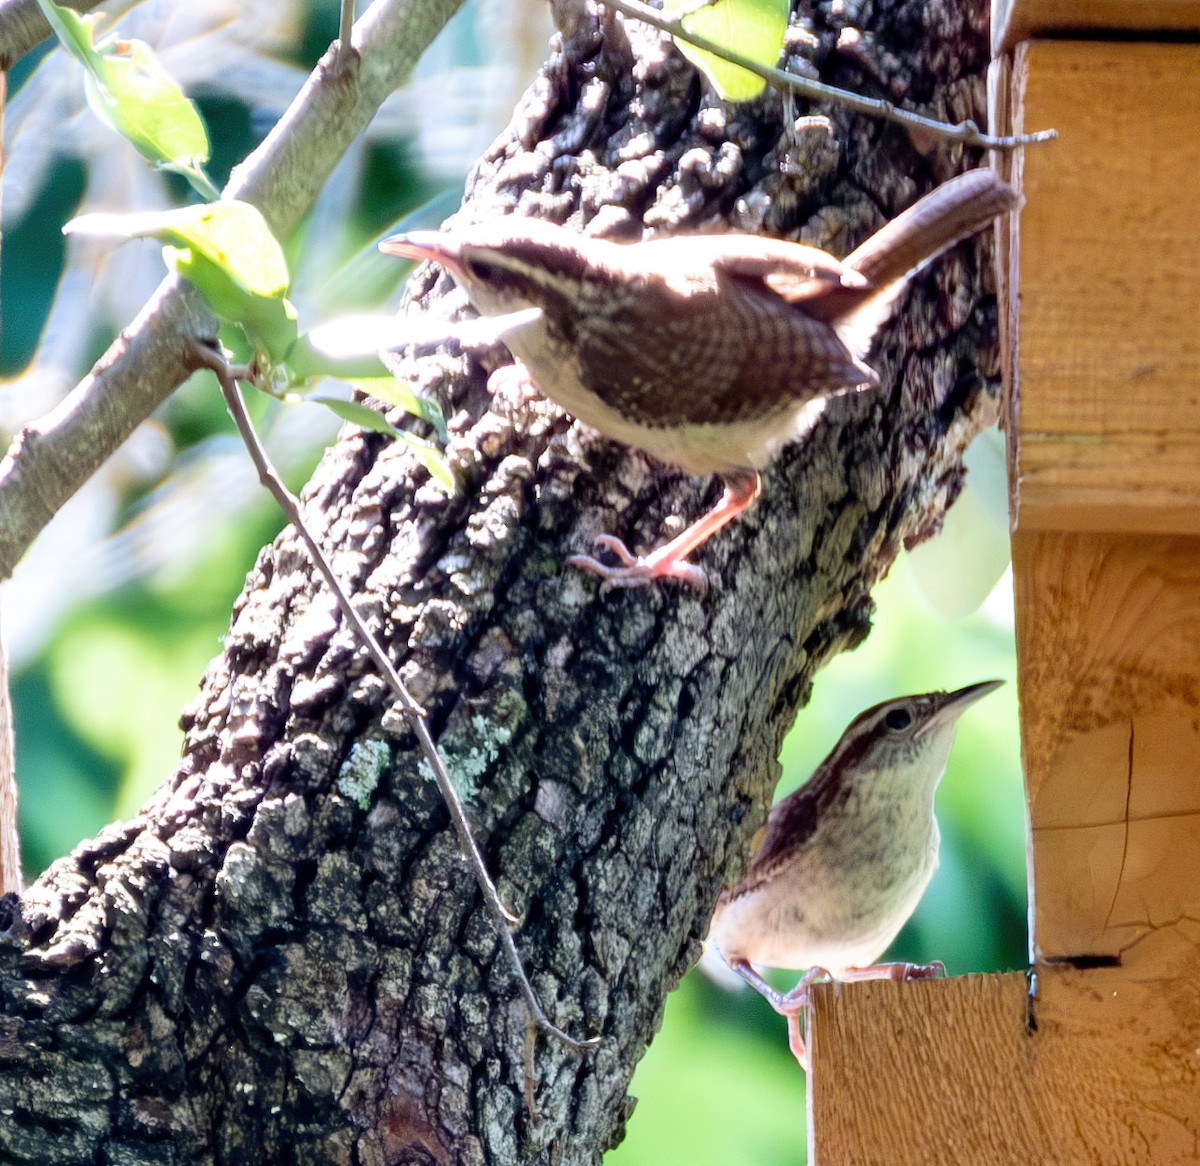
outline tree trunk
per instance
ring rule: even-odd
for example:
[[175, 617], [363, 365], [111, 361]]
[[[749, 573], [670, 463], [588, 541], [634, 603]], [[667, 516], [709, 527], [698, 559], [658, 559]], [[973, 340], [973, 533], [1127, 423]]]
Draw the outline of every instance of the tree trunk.
[[[0, 1160], [24, 1164], [591, 1162], [621, 1137], [629, 1076], [660, 1020], [665, 996], [697, 955], [720, 884], [736, 874], [777, 779], [777, 749], [822, 662], [867, 634], [873, 587], [904, 545], [933, 534], [960, 485], [964, 445], [997, 415], [997, 361], [985, 242], [961, 247], [920, 280], [872, 358], [884, 387], [832, 401], [816, 431], [767, 473], [764, 499], [701, 554], [713, 584], [703, 596], [673, 585], [600, 595], [595, 579], [563, 568], [563, 558], [612, 529], [641, 549], [655, 543], [673, 515], [696, 515], [718, 487], [656, 466], [581, 429], [543, 399], [485, 392], [485, 367], [461, 355], [411, 361], [413, 379], [443, 400], [462, 489], [448, 501], [398, 445], [350, 430], [328, 454], [305, 495], [307, 518], [430, 717], [505, 901], [522, 917], [516, 938], [546, 1011], [576, 1036], [600, 1035], [599, 1049], [583, 1057], [531, 1032], [507, 962], [410, 733], [350, 636], [290, 530], [262, 552], [191, 712], [181, 767], [132, 822], [115, 825], [53, 866], [22, 898], [0, 899]], [[842, 254], [930, 187], [978, 160], [840, 111], [784, 140], [779, 97], [726, 107], [658, 35], [562, 0], [562, 43], [471, 183], [464, 214], [526, 213], [659, 231], [733, 229], [797, 235]], [[823, 78], [951, 117], [982, 116], [987, 6], [881, 0], [861, 38], [842, 37], [831, 4], [818, 5], [803, 53]], [[448, 312], [462, 301], [431, 272], [414, 310]]]

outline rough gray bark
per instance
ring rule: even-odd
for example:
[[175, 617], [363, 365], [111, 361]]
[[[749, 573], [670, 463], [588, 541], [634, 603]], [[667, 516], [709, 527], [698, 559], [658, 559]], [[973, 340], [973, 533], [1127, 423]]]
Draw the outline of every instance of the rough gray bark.
[[[664, 470], [577, 428], [543, 400], [486, 395], [484, 368], [461, 356], [413, 362], [413, 375], [445, 401], [463, 490], [448, 502], [394, 444], [350, 433], [329, 453], [306, 494], [307, 515], [431, 718], [505, 899], [523, 916], [518, 941], [550, 1016], [577, 1035], [601, 1034], [600, 1049], [586, 1058], [530, 1034], [511, 976], [414, 746], [289, 532], [262, 553], [193, 709], [181, 767], [133, 822], [113, 827], [50, 869], [22, 898], [0, 900], [0, 1161], [25, 1163], [429, 1163], [590, 1162], [621, 1136], [629, 1077], [660, 1018], [665, 995], [695, 956], [721, 881], [735, 874], [777, 778], [776, 750], [821, 663], [863, 638], [871, 615], [869, 592], [904, 543], [931, 535], [960, 484], [963, 446], [997, 414], [994, 315], [979, 248], [963, 246], [920, 282], [875, 357], [885, 388], [834, 402], [817, 431], [767, 475], [764, 500], [701, 555], [714, 584], [703, 597], [674, 587], [599, 596], [595, 580], [561, 568], [602, 529], [650, 546], [672, 514], [695, 515], [716, 487]], [[467, 212], [602, 216], [616, 229], [736, 228], [795, 233], [842, 253], [925, 189], [975, 160], [918, 153], [898, 130], [831, 113], [833, 132], [803, 131], [786, 174], [777, 98], [729, 111], [663, 43], [564, 4], [564, 44], [472, 181]], [[822, 79], [884, 91], [957, 118], [981, 115], [987, 20], [982, 4], [879, 2], [857, 47], [834, 48], [839, 25], [821, 4], [812, 24]], [[459, 305], [431, 275], [418, 291], [430, 311]]]

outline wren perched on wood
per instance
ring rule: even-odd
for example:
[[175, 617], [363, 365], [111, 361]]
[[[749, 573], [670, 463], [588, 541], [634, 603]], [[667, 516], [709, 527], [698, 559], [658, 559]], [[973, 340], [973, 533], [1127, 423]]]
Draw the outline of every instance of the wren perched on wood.
[[[939, 831], [934, 811], [934, 794], [944, 772], [960, 714], [1003, 682], [993, 679], [960, 689], [889, 700], [859, 714], [808, 783], [775, 805], [756, 839], [747, 871], [737, 885], [721, 892], [709, 933], [727, 963], [788, 1018], [792, 1049], [803, 1065], [805, 1057], [799, 1021], [813, 979], [919, 978], [941, 972], [941, 965], [875, 964], [911, 915], [938, 865]], [[753, 970], [752, 964], [809, 971], [787, 995], [776, 992]]]
[[548, 222], [515, 216], [438, 232], [421, 231], [391, 237], [379, 245], [388, 254], [436, 262], [448, 270], [481, 315], [496, 316], [536, 307], [541, 316], [506, 333], [505, 343], [541, 390], [575, 417], [610, 437], [696, 474], [721, 474], [727, 487], [716, 507], [669, 543], [640, 559], [611, 535], [596, 540], [621, 562], [613, 567], [581, 555], [570, 560], [620, 586], [669, 577], [703, 587], [705, 574], [686, 557], [758, 497], [762, 471], [786, 443], [809, 432], [830, 396], [877, 385], [877, 375], [863, 362], [878, 329], [890, 314], [914, 271], [1017, 205], [1018, 195], [990, 170], [978, 169], [943, 183], [841, 260], [808, 245], [749, 235], [674, 236], [624, 245], [584, 236]]

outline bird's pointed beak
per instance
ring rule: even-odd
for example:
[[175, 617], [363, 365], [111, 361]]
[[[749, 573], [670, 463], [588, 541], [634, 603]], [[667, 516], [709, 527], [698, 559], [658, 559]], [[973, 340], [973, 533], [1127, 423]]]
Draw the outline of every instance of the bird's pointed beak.
[[926, 731], [936, 726], [946, 726], [954, 723], [967, 708], [1002, 685], [1002, 680], [996, 679], [973, 684], [952, 692], [944, 694], [944, 701], [927, 723]]
[[378, 245], [380, 250], [386, 254], [418, 261], [430, 261], [438, 263], [453, 271], [459, 263], [460, 249], [450, 236], [440, 231], [414, 231], [391, 236], [382, 240]]

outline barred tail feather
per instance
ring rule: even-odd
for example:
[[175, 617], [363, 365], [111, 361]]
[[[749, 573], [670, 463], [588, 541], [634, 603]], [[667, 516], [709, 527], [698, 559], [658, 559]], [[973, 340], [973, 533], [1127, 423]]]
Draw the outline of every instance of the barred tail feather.
[[846, 266], [864, 276], [877, 291], [856, 303], [833, 323], [841, 339], [857, 357], [864, 356], [880, 326], [890, 317], [911, 276], [956, 243], [979, 232], [1000, 215], [1018, 208], [1020, 196], [990, 169], [978, 168], [944, 183], [874, 234], [844, 260]]

